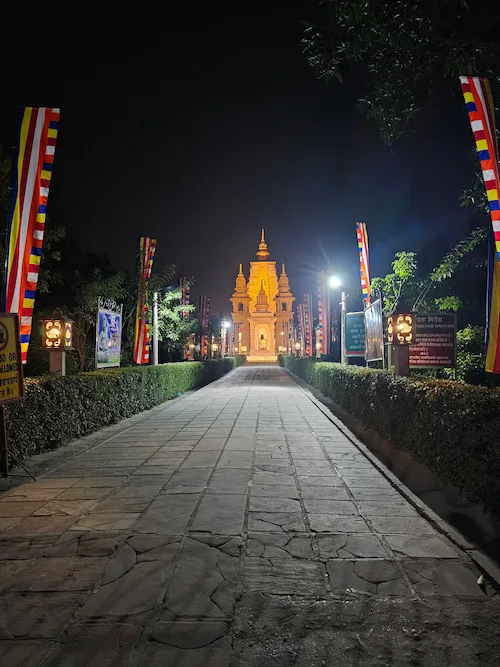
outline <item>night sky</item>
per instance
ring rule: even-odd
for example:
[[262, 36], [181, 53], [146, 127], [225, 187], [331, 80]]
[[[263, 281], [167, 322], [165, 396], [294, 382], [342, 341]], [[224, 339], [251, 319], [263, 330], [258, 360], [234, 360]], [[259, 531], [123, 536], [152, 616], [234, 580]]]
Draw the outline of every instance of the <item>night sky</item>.
[[456, 100], [449, 108], [422, 119], [415, 136], [397, 143], [391, 152], [379, 138], [375, 124], [359, 116], [354, 107], [361, 86], [357, 73], [346, 73], [345, 84], [317, 82], [301, 51], [302, 21], [314, 16], [315, 2], [206, 2], [165, 3], [162, 15], [77, 11], [72, 3], [66, 14], [20, 12], [2, 29], [14, 42], [2, 41], [3, 89], [0, 125], [6, 150], [13, 145], [17, 105], [61, 106], [61, 121], [48, 213], [84, 250], [105, 251], [118, 269], [133, 268], [138, 235], [157, 237], [156, 269], [175, 262], [179, 274], [196, 277], [195, 295], [201, 292], [211, 295], [214, 309], [227, 309], [239, 263], [253, 261], [263, 225], [273, 259], [286, 262], [293, 292], [301, 299], [304, 291], [315, 291], [315, 271], [326, 267], [342, 276], [348, 291], [361, 296], [354, 222], [364, 220], [369, 230], [372, 276], [386, 273], [396, 250], [417, 250], [442, 235], [451, 244], [466, 233], [472, 213], [459, 207], [459, 194], [471, 184], [474, 167], [471, 157], [473, 141], [458, 82]]

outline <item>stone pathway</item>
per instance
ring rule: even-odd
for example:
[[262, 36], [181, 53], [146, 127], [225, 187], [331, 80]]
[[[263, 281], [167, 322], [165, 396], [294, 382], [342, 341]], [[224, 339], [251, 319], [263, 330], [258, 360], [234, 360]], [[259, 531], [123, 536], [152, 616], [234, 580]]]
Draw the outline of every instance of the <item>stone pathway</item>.
[[7, 667], [241, 667], [429, 665], [467, 666], [500, 664], [498, 637], [500, 603], [490, 583], [478, 586], [479, 571], [466, 554], [432, 526], [278, 366], [244, 366], [208, 387], [156, 410], [92, 448], [51, 470], [35, 483], [26, 483], [0, 495], [0, 665]]

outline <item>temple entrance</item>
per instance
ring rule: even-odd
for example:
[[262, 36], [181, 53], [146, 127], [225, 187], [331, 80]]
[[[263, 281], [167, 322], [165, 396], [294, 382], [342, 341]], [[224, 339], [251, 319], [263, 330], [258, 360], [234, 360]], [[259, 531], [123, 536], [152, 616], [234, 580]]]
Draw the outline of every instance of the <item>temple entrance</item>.
[[[249, 361], [276, 361], [277, 357], [275, 349], [274, 332], [274, 321], [269, 323], [261, 321], [256, 323], [250, 330], [250, 337], [251, 343], [248, 357]], [[268, 320], [275, 319], [271, 315]]]
[[268, 345], [269, 335], [268, 328], [265, 326], [260, 326], [256, 328], [256, 342], [255, 349], [259, 351], [265, 351], [269, 350], [269, 343]]

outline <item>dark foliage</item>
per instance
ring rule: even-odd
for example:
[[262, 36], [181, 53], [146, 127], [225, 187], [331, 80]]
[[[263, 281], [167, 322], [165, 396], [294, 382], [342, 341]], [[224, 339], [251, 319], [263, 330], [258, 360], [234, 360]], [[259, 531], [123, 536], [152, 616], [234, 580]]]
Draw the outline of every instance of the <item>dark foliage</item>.
[[64, 377], [45, 376], [25, 379], [26, 401], [8, 406], [7, 415], [10, 448], [18, 458], [25, 459], [34, 454], [54, 449], [175, 397], [187, 391], [210, 383], [244, 362], [246, 357], [237, 356], [215, 361], [178, 363], [151, 366], [111, 369]]

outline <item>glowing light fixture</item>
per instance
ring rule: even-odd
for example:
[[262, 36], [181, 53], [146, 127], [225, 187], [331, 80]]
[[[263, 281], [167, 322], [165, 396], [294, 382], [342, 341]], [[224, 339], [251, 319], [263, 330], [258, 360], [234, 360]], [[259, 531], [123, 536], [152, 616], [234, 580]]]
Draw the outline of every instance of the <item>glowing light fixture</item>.
[[52, 351], [62, 350], [67, 351], [73, 349], [72, 344], [72, 321], [62, 315], [61, 311], [59, 310], [54, 312], [54, 316], [49, 319], [42, 320], [42, 346], [46, 349]]
[[388, 317], [387, 324], [388, 342], [394, 345], [409, 345], [413, 344], [415, 331], [415, 318], [414, 313], [407, 312], [403, 313], [395, 313]]
[[330, 288], [335, 289], [336, 289], [340, 288], [342, 284], [342, 280], [337, 276], [331, 276], [328, 281]]

